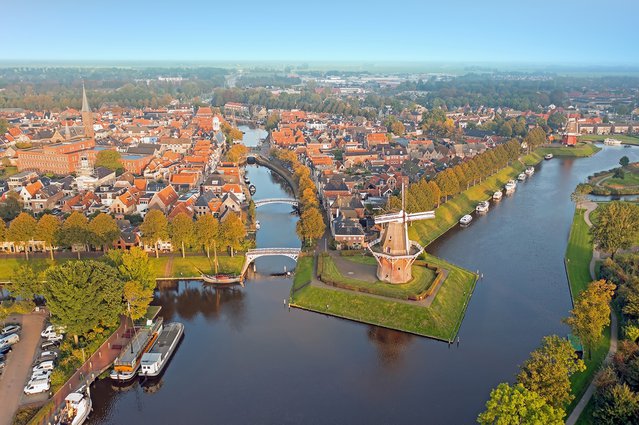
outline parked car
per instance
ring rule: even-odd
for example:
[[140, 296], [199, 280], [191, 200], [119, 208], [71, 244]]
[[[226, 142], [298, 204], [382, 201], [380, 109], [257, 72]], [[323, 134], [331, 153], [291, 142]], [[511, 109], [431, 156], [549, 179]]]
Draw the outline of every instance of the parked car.
[[8, 345], [4, 346], [0, 346], [0, 355], [6, 356], [6, 354], [12, 350], [12, 346], [11, 345]]
[[36, 381], [30, 382], [24, 389], [24, 393], [28, 395], [41, 393], [50, 390], [50, 383], [48, 379], [42, 379]]
[[58, 343], [62, 341], [64, 337], [62, 334], [56, 334], [58, 333], [47, 336], [47, 341], [50, 342], [58, 342]]
[[38, 358], [38, 361], [54, 360], [57, 358], [58, 354], [57, 352], [53, 351], [43, 351]]
[[1, 335], [3, 336], [15, 333], [17, 333], [21, 330], [21, 326], [16, 324], [12, 324], [3, 328], [0, 332]]
[[59, 334], [65, 334], [64, 330], [65, 331], [64, 327], [52, 325], [48, 325], [41, 333], [42, 338], [48, 338], [51, 336]]
[[0, 338], [0, 347], [10, 346], [18, 342], [19, 342], [20, 338], [18, 334], [14, 333], [12, 334], [6, 335]]
[[4, 371], [6, 364], [3, 360], [0, 360], [0, 374]]
[[35, 372], [41, 370], [53, 370], [54, 368], [54, 364], [53, 360], [47, 360], [49, 361], [44, 361], [40, 363], [33, 367], [32, 371]]
[[46, 340], [48, 341], [44, 341], [41, 345], [41, 349], [47, 351], [45, 350], [49, 350], [57, 348], [60, 346], [60, 342], [58, 341], [52, 341]]

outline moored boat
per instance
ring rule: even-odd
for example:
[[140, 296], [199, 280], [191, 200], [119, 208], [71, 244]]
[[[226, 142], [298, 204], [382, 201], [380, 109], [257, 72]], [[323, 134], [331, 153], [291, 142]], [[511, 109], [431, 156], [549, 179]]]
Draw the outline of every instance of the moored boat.
[[525, 173], [527, 176], [531, 176], [533, 175], [535, 171], [534, 167], [530, 166], [526, 168]]
[[604, 140], [604, 144], [607, 145], [615, 146], [619, 146], [622, 144], [621, 140], [611, 138], [607, 138]]
[[502, 199], [503, 193], [502, 191], [496, 191], [493, 195], [493, 197], [492, 197], [494, 201], [498, 201]]
[[241, 283], [241, 277], [236, 275], [228, 274], [218, 274], [212, 275], [202, 274], [201, 278], [204, 282], [214, 284], [224, 284]]
[[506, 194], [510, 194], [514, 192], [516, 188], [516, 182], [513, 180], [509, 180], [505, 186], [504, 188], [506, 192]]
[[88, 417], [92, 407], [92, 403], [88, 389], [81, 388], [76, 392], [69, 393], [65, 399], [65, 403], [60, 414], [60, 418], [56, 425], [82, 425]]
[[460, 225], [464, 226], [469, 225], [473, 218], [472, 217], [472, 216], [467, 214], [468, 215], [464, 215], [459, 221]]
[[549, 153], [545, 155], [544, 158], [545, 160], [549, 160], [553, 158], [553, 154], [551, 153]]
[[138, 330], [130, 342], [122, 349], [121, 353], [114, 362], [114, 367], [110, 374], [110, 378], [116, 381], [125, 382], [129, 381], [135, 377], [140, 367], [140, 361], [145, 352], [147, 352], [154, 343], [158, 336], [158, 334], [162, 329], [162, 319], [160, 318], [150, 325]]
[[261, 228], [261, 224], [260, 224], [259, 220], [256, 220], [255, 226], [256, 230], [259, 230]]
[[489, 202], [487, 201], [481, 201], [476, 207], [476, 212], [479, 213], [484, 213], [488, 211], [489, 209]]
[[160, 374], [168, 362], [174, 351], [183, 333], [184, 324], [177, 322], [165, 324], [156, 341], [149, 351], [143, 355], [141, 361], [140, 376], [154, 377]]
[[252, 184], [250, 184], [248, 190], [249, 188], [249, 192], [252, 196], [253, 195], [256, 193], [256, 187]]
[[520, 173], [517, 178], [520, 181], [525, 181], [527, 176], [526, 175], [525, 173]]

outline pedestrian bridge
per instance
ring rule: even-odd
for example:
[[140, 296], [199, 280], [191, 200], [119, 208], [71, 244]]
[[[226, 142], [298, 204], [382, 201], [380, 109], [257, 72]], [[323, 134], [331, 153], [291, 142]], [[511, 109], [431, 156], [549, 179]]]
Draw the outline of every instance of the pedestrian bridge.
[[246, 271], [251, 263], [256, 259], [260, 257], [267, 256], [285, 256], [297, 261], [298, 258], [301, 252], [301, 248], [258, 248], [248, 250], [245, 255], [245, 260], [241, 275], [243, 276]]
[[286, 204], [294, 206], [298, 206], [298, 202], [297, 199], [291, 198], [270, 198], [268, 199], [254, 200], [255, 208], [260, 207], [265, 205], [274, 204]]

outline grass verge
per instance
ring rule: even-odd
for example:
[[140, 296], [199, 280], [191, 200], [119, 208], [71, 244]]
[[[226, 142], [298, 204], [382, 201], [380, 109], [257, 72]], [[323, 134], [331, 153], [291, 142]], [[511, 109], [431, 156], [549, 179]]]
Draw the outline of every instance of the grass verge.
[[576, 146], [571, 147], [567, 146], [558, 146], [542, 147], [537, 150], [537, 153], [544, 155], [550, 153], [555, 156], [564, 157], [588, 157], [593, 155], [602, 149], [592, 143], [584, 142], [578, 142]]
[[603, 142], [607, 138], [611, 138], [619, 140], [625, 144], [635, 145], [639, 145], [639, 137], [634, 136], [614, 134], [612, 135], [597, 135], [592, 134], [586, 135], [579, 136], [579, 140], [582, 141], [599, 142]]
[[299, 257], [296, 266], [293, 284], [291, 288], [291, 296], [298, 290], [310, 283], [313, 277], [314, 257], [310, 256]]

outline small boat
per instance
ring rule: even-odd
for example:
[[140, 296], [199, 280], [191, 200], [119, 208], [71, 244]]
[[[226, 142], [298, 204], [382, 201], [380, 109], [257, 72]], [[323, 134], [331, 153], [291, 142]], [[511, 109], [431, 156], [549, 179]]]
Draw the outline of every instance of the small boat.
[[241, 277], [236, 275], [228, 274], [218, 274], [212, 275], [202, 274], [201, 277], [204, 282], [214, 284], [224, 284], [241, 283]]
[[604, 141], [605, 146], [606, 145], [615, 146], [619, 146], [623, 143], [620, 140], [611, 138], [606, 138]]
[[631, 148], [631, 145], [625, 144], [627, 145], [622, 146], [625, 148]]
[[255, 225], [256, 230], [259, 230], [261, 228], [261, 224], [260, 224], [259, 220], [256, 220]]
[[496, 191], [493, 195], [492, 199], [495, 201], [500, 201], [502, 199], [503, 193], [502, 191]]
[[84, 387], [75, 392], [70, 393], [65, 399], [65, 403], [60, 415], [57, 425], [82, 425], [88, 417], [92, 407], [92, 402], [88, 391]]
[[553, 154], [551, 153], [549, 153], [545, 155], [544, 158], [545, 160], [549, 160], [553, 158]]
[[249, 185], [249, 192], [252, 196], [253, 195], [256, 193], [256, 188], [253, 184]]
[[174, 322], [165, 324], [155, 343], [148, 352], [143, 355], [141, 362], [140, 376], [154, 377], [160, 374], [173, 353], [181, 336], [183, 335], [184, 325], [178, 322]]
[[533, 175], [535, 171], [534, 167], [530, 166], [526, 168], [525, 173], [529, 177]]
[[489, 208], [489, 202], [487, 201], [481, 201], [476, 207], [476, 212], [479, 213], [484, 213], [488, 212]]
[[244, 182], [246, 185], [250, 185], [250, 180], [248, 176], [245, 176], [244, 178]]
[[468, 215], [464, 215], [459, 221], [460, 225], [465, 226], [469, 225], [473, 218], [471, 217], [473, 216], [466, 214]]
[[510, 194], [514, 192], [516, 188], [516, 182], [513, 180], [509, 180], [505, 186], [504, 188], [506, 192], [506, 194]]
[[517, 178], [520, 181], [525, 181], [527, 176], [526, 175], [525, 173], [520, 173]]

